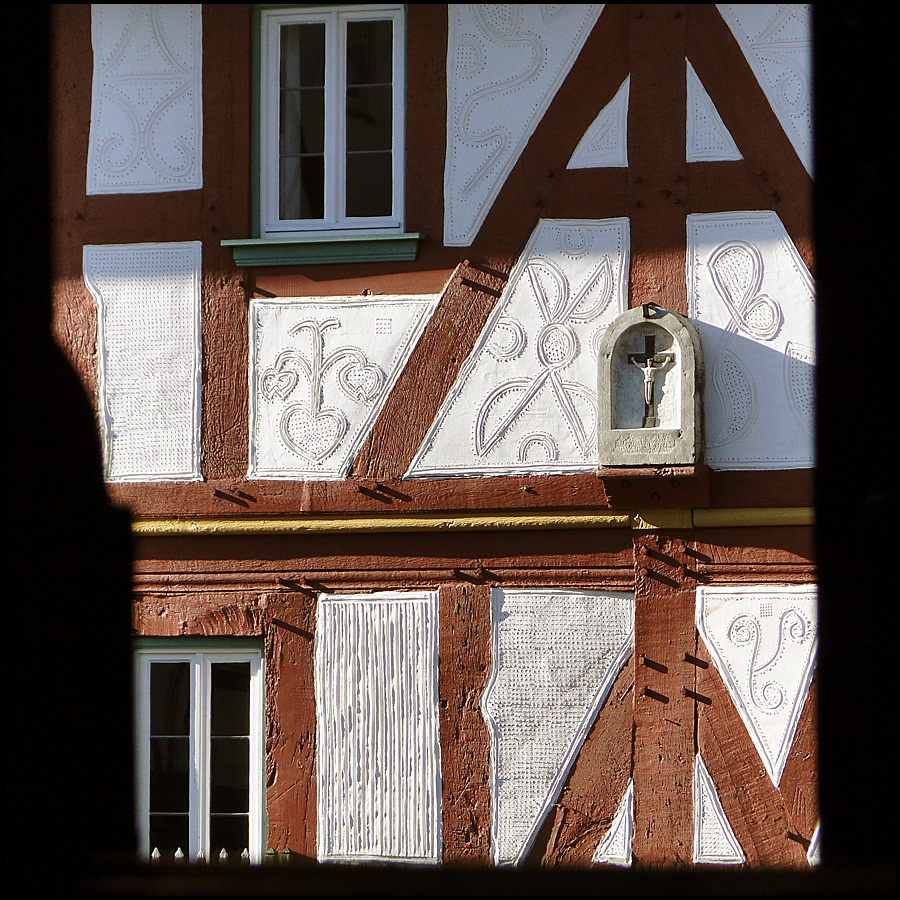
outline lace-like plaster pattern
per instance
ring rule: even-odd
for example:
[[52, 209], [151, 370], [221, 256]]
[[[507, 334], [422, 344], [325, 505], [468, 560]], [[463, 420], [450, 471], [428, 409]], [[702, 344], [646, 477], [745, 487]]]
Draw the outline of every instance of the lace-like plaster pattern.
[[686, 60], [687, 72], [687, 131], [686, 162], [739, 160], [743, 158], [731, 135], [690, 62]]
[[319, 599], [315, 645], [315, 686], [317, 710], [317, 839], [319, 860], [439, 862], [441, 852], [441, 778], [437, 702], [437, 594], [433, 592], [358, 595], [323, 595]]
[[438, 302], [437, 296], [342, 298], [252, 300], [250, 318], [250, 477], [271, 478], [341, 479], [345, 476]]
[[87, 173], [87, 194], [144, 193], [202, 188], [202, 67], [201, 4], [93, 4], [92, 9], [92, 36], [94, 60], [91, 120]]
[[626, 867], [630, 867], [632, 863], [633, 817], [633, 780], [630, 780], [609, 830], [597, 848], [592, 858], [593, 863], [603, 863]]
[[809, 174], [813, 174], [812, 91], [812, 9], [808, 4], [718, 4], [717, 8], [732, 31], [797, 154]]
[[201, 242], [181, 243], [85, 246], [83, 252], [83, 277], [98, 307], [99, 418], [106, 480], [110, 481], [199, 480], [200, 387], [201, 383], [200, 301]]
[[512, 273], [507, 286], [410, 467], [409, 477], [590, 471], [597, 467], [597, 347], [602, 332], [626, 308], [629, 253], [628, 219], [603, 220], [541, 220]]
[[708, 649], [773, 783], [777, 787], [789, 755], [815, 666], [817, 643], [817, 594], [815, 586], [736, 585], [697, 588], [697, 627]]
[[600, 113], [585, 133], [567, 166], [568, 169], [603, 167], [627, 167], [627, 126], [629, 102], [630, 82], [630, 75], [625, 80], [615, 96]]
[[491, 734], [492, 858], [495, 864], [518, 864], [525, 857], [615, 679], [632, 650], [634, 619], [632, 595], [597, 592], [493, 589], [492, 594], [492, 671], [481, 705]]
[[699, 753], [695, 757], [693, 788], [694, 814], [694, 836], [693, 859], [694, 863], [719, 864], [741, 864], [745, 862], [745, 856], [735, 836], [722, 807], [717, 792]]
[[580, 51], [603, 8], [603, 4], [449, 4], [447, 70], [447, 143], [444, 189], [445, 206], [444, 239], [445, 246], [469, 246], [476, 235], [490, 207]]
[[775, 212], [737, 212], [688, 215], [688, 292], [691, 314], [701, 338], [705, 363], [706, 462], [718, 470], [803, 468], [814, 465], [813, 428], [814, 348], [814, 288], [811, 276]]

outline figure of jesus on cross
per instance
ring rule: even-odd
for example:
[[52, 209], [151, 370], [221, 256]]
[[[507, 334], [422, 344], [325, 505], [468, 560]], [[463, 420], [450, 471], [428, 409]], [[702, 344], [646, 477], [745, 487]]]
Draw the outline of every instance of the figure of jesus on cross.
[[645, 349], [643, 354], [628, 354], [628, 361], [640, 369], [643, 374], [643, 387], [645, 411], [642, 423], [643, 428], [658, 427], [658, 419], [654, 377], [657, 372], [661, 372], [674, 363], [675, 353], [657, 353], [655, 348], [656, 336], [652, 334], [644, 334]]

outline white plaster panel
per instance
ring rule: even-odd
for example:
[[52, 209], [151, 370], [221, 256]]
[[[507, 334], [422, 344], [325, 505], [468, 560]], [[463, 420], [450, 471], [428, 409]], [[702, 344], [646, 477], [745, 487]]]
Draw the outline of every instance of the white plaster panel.
[[695, 757], [693, 788], [694, 824], [693, 863], [716, 864], [741, 864], [745, 862], [745, 856], [725, 814], [713, 782], [699, 753]]
[[701, 337], [705, 368], [706, 461], [713, 469], [788, 469], [814, 466], [814, 287], [810, 274], [775, 212], [735, 212], [688, 215], [688, 290], [690, 313]]
[[627, 128], [630, 86], [630, 75], [625, 80], [614, 97], [600, 113], [585, 133], [567, 166], [568, 169], [604, 167], [627, 167]]
[[632, 863], [633, 817], [633, 780], [630, 780], [608, 831], [598, 846], [592, 858], [593, 863], [603, 863], [615, 865], [622, 867], [630, 867]]
[[253, 300], [250, 312], [250, 478], [337, 480], [346, 476], [358, 450], [383, 407], [387, 397], [436, 306], [437, 295]]
[[93, 77], [91, 119], [87, 171], [87, 194], [144, 193], [202, 188], [202, 67], [201, 4], [92, 4]]
[[105, 476], [108, 481], [200, 480], [199, 451], [201, 377], [200, 287], [201, 242], [87, 246], [83, 247], [83, 275], [98, 308], [97, 348], [100, 427]]
[[319, 860], [438, 862], [441, 854], [441, 785], [437, 679], [437, 592], [387, 592], [368, 595], [322, 595], [319, 599], [315, 644], [315, 682], [317, 730], [317, 851]]
[[713, 161], [728, 161], [739, 160], [743, 158], [739, 150], [716, 108], [690, 62], [686, 60], [687, 72], [687, 125], [686, 162]]
[[777, 788], [790, 751], [815, 667], [817, 644], [817, 594], [815, 586], [734, 585], [697, 587], [696, 617], [698, 630], [706, 645], [773, 783]]
[[447, 68], [447, 142], [444, 188], [445, 211], [444, 240], [445, 246], [468, 246], [473, 240], [498, 193], [580, 51], [603, 8], [603, 4], [449, 4]]
[[732, 31], [779, 121], [808, 173], [813, 174], [812, 89], [812, 12], [810, 4], [718, 4], [717, 8]]
[[541, 220], [512, 273], [509, 282], [412, 463], [407, 477], [593, 471], [597, 465], [597, 351], [601, 334], [627, 306], [629, 250], [629, 222], [625, 218], [606, 220]]
[[492, 860], [496, 864], [517, 864], [524, 859], [616, 677], [632, 651], [634, 619], [633, 595], [602, 592], [492, 589], [492, 671], [481, 704], [491, 736]]

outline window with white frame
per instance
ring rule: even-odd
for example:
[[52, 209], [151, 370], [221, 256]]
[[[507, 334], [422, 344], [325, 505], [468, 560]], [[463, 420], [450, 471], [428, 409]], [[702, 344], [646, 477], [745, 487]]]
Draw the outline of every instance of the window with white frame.
[[289, 237], [317, 231], [346, 230], [403, 230], [404, 83], [404, 14], [402, 5], [262, 9], [260, 24], [260, 238]]
[[247, 859], [259, 863], [263, 845], [263, 729], [261, 652], [257, 649], [215, 648], [209, 645], [173, 646], [178, 640], [147, 640], [136, 651], [136, 802], [139, 845], [143, 859]]

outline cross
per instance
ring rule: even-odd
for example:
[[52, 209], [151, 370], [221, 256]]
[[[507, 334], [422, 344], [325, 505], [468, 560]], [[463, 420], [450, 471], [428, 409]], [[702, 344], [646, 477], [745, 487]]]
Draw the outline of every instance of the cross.
[[662, 371], [674, 362], [675, 353], [657, 353], [655, 348], [656, 336], [644, 334], [645, 349], [643, 354], [628, 354], [628, 361], [633, 364], [642, 371], [644, 380], [644, 394], [645, 412], [641, 427], [649, 428], [658, 426], [655, 392], [654, 375], [657, 371]]

